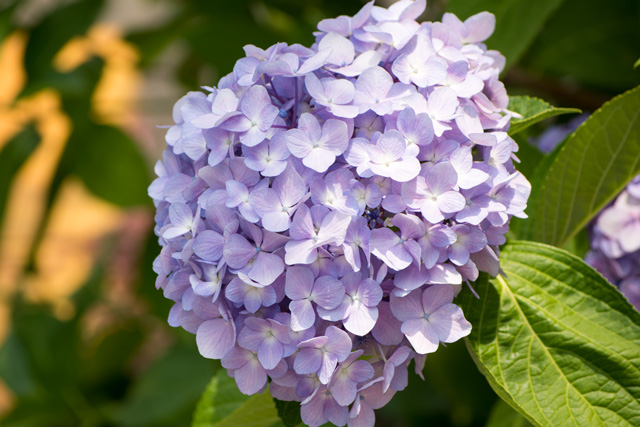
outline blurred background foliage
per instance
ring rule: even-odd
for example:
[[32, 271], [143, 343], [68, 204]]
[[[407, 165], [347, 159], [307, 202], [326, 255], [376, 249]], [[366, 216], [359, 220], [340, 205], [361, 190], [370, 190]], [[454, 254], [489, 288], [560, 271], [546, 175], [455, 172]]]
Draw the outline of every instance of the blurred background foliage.
[[[164, 147], [163, 129], [155, 127], [171, 124], [171, 106], [185, 91], [216, 83], [243, 54], [242, 46], [251, 43], [264, 48], [278, 41], [311, 45], [316, 22], [326, 17], [354, 14], [364, 3], [358, 0], [0, 0], [0, 423], [4, 426], [189, 426], [195, 405], [218, 365], [199, 356], [193, 336], [165, 324], [170, 304], [155, 287], [151, 264], [160, 249], [153, 234], [153, 207], [146, 194], [155, 162]], [[446, 9], [464, 18], [486, 9], [497, 15], [498, 25], [488, 47], [502, 50], [509, 62], [502, 78], [511, 94], [537, 95], [555, 105], [593, 111], [613, 96], [640, 83], [640, 73], [632, 67], [640, 55], [640, 4], [630, 0], [543, 0], [536, 2], [516, 0], [433, 0], [424, 19], [438, 20]], [[471, 360], [461, 341], [428, 356], [424, 382], [412, 373], [408, 389], [400, 393], [378, 414], [379, 425], [402, 426], [426, 424], [459, 426], [514, 425], [508, 407], [502, 406]], [[526, 141], [538, 134], [549, 122], [518, 134], [523, 172], [529, 176], [543, 156]]]

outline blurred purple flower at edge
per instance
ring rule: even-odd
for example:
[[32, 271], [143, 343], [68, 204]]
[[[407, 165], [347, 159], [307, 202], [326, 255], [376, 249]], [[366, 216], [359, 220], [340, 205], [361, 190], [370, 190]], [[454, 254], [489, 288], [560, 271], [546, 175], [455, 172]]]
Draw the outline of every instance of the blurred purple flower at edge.
[[[495, 27], [495, 17], [486, 11], [463, 21], [448, 13], [441, 22], [415, 22], [427, 6], [424, 0], [401, 0], [387, 9], [368, 3], [355, 16], [321, 20], [312, 48], [279, 43], [264, 50], [249, 44], [232, 72], [204, 92], [190, 92], [174, 105], [174, 124], [166, 134], [167, 147], [156, 167], [157, 178], [148, 189], [157, 209], [155, 230], [162, 249], [153, 266], [158, 276], [156, 284], [173, 303], [168, 323], [194, 333], [201, 355], [220, 361], [245, 395], [267, 390], [277, 399], [300, 402], [302, 420], [308, 425], [373, 426], [374, 412], [407, 386], [407, 367], [412, 360], [420, 377], [428, 354], [469, 334], [472, 327], [454, 301], [464, 282], [476, 281], [481, 269], [496, 275], [500, 248], [512, 216], [523, 217], [531, 186], [513, 165], [517, 145], [507, 134], [511, 118], [506, 91], [498, 76], [506, 61], [499, 52], [488, 50], [484, 43]], [[625, 215], [635, 221], [636, 210]]]

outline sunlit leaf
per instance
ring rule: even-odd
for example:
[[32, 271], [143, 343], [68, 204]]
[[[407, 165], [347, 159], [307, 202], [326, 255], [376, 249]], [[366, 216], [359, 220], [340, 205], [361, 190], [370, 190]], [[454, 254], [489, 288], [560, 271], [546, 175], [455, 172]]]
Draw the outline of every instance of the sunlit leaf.
[[530, 218], [520, 223], [519, 237], [551, 244], [561, 247], [580, 230], [628, 184], [640, 171], [640, 86], [611, 100], [586, 120], [540, 167], [532, 184], [532, 193], [526, 211]]
[[638, 425], [640, 421], [640, 315], [617, 289], [580, 259], [560, 249], [532, 242], [512, 242], [501, 253], [502, 275], [495, 279], [481, 281], [476, 286], [480, 301], [467, 292], [462, 294], [460, 302], [473, 329], [466, 342], [477, 364], [498, 394], [509, 404], [527, 416], [532, 423], [544, 426], [583, 426]]
[[259, 427], [284, 426], [278, 415], [275, 403], [268, 391], [251, 396], [244, 395], [238, 389], [234, 379], [229, 377], [225, 370], [220, 370], [211, 380], [199, 402], [193, 418], [193, 427]]

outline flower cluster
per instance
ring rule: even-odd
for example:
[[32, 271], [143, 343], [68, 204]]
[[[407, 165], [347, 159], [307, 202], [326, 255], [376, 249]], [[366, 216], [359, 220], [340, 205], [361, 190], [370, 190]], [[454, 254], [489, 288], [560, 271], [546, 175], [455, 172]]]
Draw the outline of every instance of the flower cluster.
[[591, 244], [591, 250], [587, 255], [585, 260], [604, 275], [611, 283], [615, 284], [634, 306], [640, 312], [640, 176], [637, 176], [616, 199], [614, 203], [599, 213], [592, 223]]
[[484, 12], [463, 21], [448, 13], [441, 22], [416, 23], [425, 8], [425, 0], [401, 0], [387, 9], [368, 4], [354, 16], [320, 21], [312, 48], [280, 43], [263, 50], [251, 45], [245, 47], [246, 54], [210, 93], [191, 92], [177, 102], [173, 112], [175, 123], [166, 134], [167, 147], [156, 167], [158, 177], [148, 190], [157, 208], [155, 229], [163, 249], [154, 263], [158, 286], [174, 303], [168, 322], [194, 333], [202, 356], [220, 360], [245, 395], [268, 389], [277, 399], [301, 402], [301, 417], [307, 425], [374, 425], [374, 412], [407, 385], [408, 365], [413, 359], [419, 376], [427, 354], [470, 333], [471, 326], [453, 300], [464, 281], [476, 280], [480, 270], [498, 274], [498, 252], [512, 216], [522, 217], [531, 186], [513, 166], [517, 145], [507, 134], [510, 118], [507, 93], [498, 78], [505, 59], [482, 43], [494, 30], [494, 16]]

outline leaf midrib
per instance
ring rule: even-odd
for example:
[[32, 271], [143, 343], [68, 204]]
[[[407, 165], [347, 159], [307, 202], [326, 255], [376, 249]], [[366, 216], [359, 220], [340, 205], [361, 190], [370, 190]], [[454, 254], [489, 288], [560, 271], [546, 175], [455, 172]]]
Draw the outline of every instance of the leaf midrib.
[[[531, 380], [531, 373], [530, 369], [531, 363], [531, 349], [535, 334], [531, 333], [532, 338], [531, 338], [527, 355], [528, 366], [527, 375], [529, 379], [529, 383], [533, 398], [538, 408], [540, 413], [547, 422], [550, 421], [540, 405], [540, 403], [535, 392], [533, 392], [533, 383]], [[504, 292], [513, 297], [502, 275], [498, 275], [496, 278], [500, 284]], [[520, 314], [523, 315], [523, 314], [515, 299], [511, 298], [514, 305]], [[502, 370], [502, 360], [498, 356], [498, 365]], [[525, 317], [525, 325], [529, 328], [530, 332], [533, 332]], [[496, 345], [498, 345], [500, 335], [496, 334]], [[507, 388], [508, 383], [505, 383], [505, 388]], [[550, 425], [549, 423], [545, 423], [545, 425]]]
[[[589, 342], [590, 340], [581, 333], [580, 333], [573, 328], [560, 321], [555, 317], [553, 316], [541, 306], [530, 299], [519, 295], [515, 297], [529, 302], [533, 306], [538, 309], [550, 319], [561, 325], [566, 329], [571, 331], [577, 336], [581, 338], [585, 341]], [[614, 378], [607, 373], [599, 369], [593, 369], [599, 371], [613, 382], [629, 396], [634, 402], [638, 399], [634, 396]], [[560, 347], [549, 347], [544, 344], [541, 339], [539, 339], [540, 343], [546, 347], [544, 348], [553, 348], [573, 354], [582, 360], [587, 364], [593, 367], [593, 365], [578, 354]], [[621, 360], [632, 366], [632, 370], [639, 371], [628, 359], [621, 357]], [[516, 274], [515, 275], [530, 284], [531, 282]], [[593, 342], [594, 345], [599, 348], [607, 348], [600, 346], [597, 342]], [[617, 353], [611, 353], [615, 355]]]
[[[557, 281], [551, 276], [544, 272], [539, 270], [534, 271], [552, 280], [555, 284], [577, 291], [583, 295], [593, 300], [604, 302], [593, 297], [562, 282]], [[520, 278], [550, 297], [554, 302], [560, 303], [560, 301], [541, 287], [537, 286], [532, 282], [526, 278], [510, 270], [510, 273]], [[592, 321], [570, 307], [562, 303], [562, 305], [570, 309], [573, 313], [578, 315], [582, 319], [598, 327], [603, 327], [599, 324]], [[628, 341], [629, 339], [621, 335], [616, 331], [604, 328], [607, 332], [618, 336], [622, 341]], [[506, 262], [520, 265], [528, 269], [528, 265], [511, 259], [510, 259]], [[519, 294], [523, 298], [532, 301], [527, 298]], [[611, 309], [619, 313], [618, 310]], [[640, 343], [636, 343], [636, 345], [640, 345]], [[640, 376], [640, 369], [639, 374]]]
[[[514, 304], [514, 305], [521, 316], [526, 326], [530, 331], [532, 336], [532, 340], [537, 340], [550, 361], [559, 373], [561, 377], [565, 379], [566, 383], [579, 394], [582, 395], [573, 385], [564, 374], [556, 362], [556, 361], [549, 352], [548, 349], [539, 338], [528, 321], [528, 319], [524, 314], [514, 294], [509, 287], [503, 276], [499, 275], [497, 279], [503, 289], [508, 295]], [[533, 393], [533, 397], [538, 407], [541, 408], [536, 393]], [[600, 415], [596, 413], [601, 422], [601, 425], [605, 425]], [[531, 362], [531, 354], [529, 351], [528, 357], [528, 361]], [[545, 413], [541, 412], [545, 419], [549, 421]], [[529, 362], [529, 367], [532, 365]], [[530, 368], [529, 373], [530, 375]]]

